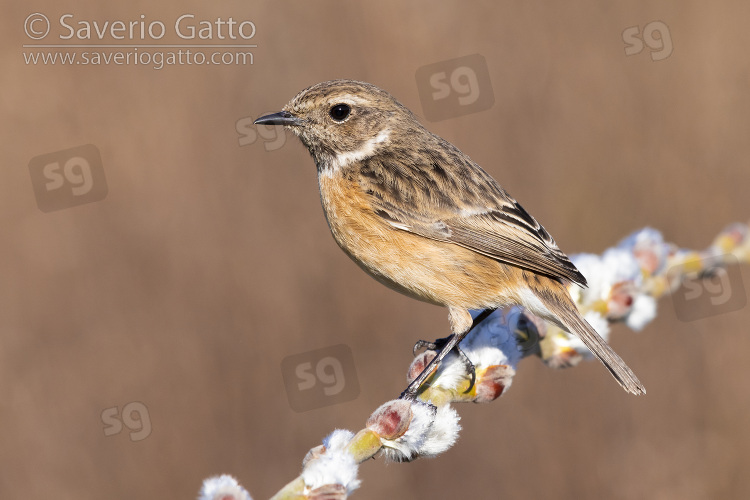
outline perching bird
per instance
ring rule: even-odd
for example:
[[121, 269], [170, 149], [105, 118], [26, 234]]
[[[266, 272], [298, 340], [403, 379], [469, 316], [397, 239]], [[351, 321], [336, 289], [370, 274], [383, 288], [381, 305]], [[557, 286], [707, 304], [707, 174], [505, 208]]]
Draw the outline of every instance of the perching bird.
[[[278, 113], [259, 118], [255, 124], [284, 125], [302, 140], [316, 163], [322, 204], [334, 240], [362, 269], [384, 285], [414, 298], [448, 308], [452, 335], [438, 355], [401, 396], [414, 400], [420, 386], [440, 361], [471, 329], [494, 309], [516, 304], [578, 336], [629, 393], [640, 394], [646, 391], [633, 372], [582, 317], [565, 287], [570, 282], [586, 287], [585, 278], [558, 247], [547, 231], [476, 163], [450, 143], [426, 130], [412, 113], [388, 93], [368, 83], [346, 80], [323, 82], [301, 91]], [[486, 310], [473, 322], [469, 310]]]

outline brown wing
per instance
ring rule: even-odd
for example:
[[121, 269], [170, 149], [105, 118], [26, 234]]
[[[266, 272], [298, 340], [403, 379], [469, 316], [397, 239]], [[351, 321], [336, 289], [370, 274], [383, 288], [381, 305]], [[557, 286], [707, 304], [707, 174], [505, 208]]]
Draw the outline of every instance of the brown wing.
[[583, 287], [587, 285], [584, 277], [557, 246], [543, 227], [537, 223], [538, 229], [514, 218], [513, 211], [494, 210], [472, 215], [454, 217], [430, 221], [424, 218], [407, 216], [397, 209], [379, 200], [374, 204], [379, 206], [377, 213], [396, 228], [414, 233], [428, 238], [454, 243], [500, 261], [541, 274], [570, 281]]
[[[545, 275], [566, 279], [582, 286], [586, 286], [586, 280], [563, 252], [557, 246], [546, 230], [519, 205], [515, 203], [513, 207], [505, 207], [502, 211], [494, 210], [481, 214], [450, 219], [443, 221], [452, 234], [447, 240], [496, 259]], [[519, 217], [515, 214], [524, 214]]]
[[[587, 281], [560, 249], [548, 232], [485, 172], [456, 148], [440, 138], [434, 136], [439, 142], [428, 150], [404, 150], [395, 155], [378, 155], [363, 162], [359, 177], [361, 186], [370, 197], [373, 210], [396, 228], [436, 240], [454, 243], [500, 261], [547, 276], [567, 280], [584, 287]], [[429, 163], [425, 166], [424, 159], [429, 158]]]

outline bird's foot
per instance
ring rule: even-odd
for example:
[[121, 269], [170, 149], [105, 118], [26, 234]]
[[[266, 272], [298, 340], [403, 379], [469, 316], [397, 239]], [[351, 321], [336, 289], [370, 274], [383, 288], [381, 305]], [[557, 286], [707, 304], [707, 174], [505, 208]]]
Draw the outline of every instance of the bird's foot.
[[[418, 340], [413, 347], [413, 353], [416, 357], [416, 352], [423, 348], [440, 353], [451, 340], [453, 339], [454, 335], [447, 337], [434, 340], [436, 341], [431, 342], [423, 340]], [[470, 376], [470, 384], [464, 393], [468, 393], [474, 387], [476, 380], [476, 375], [475, 366], [468, 357], [458, 345], [455, 345], [452, 350], [454, 349]], [[412, 388], [411, 385], [401, 396], [402, 399], [408, 399], [413, 400], [419, 388], [417, 387], [413, 389], [412, 398], [404, 398], [404, 396]]]
[[419, 350], [425, 348], [428, 350], [439, 351], [448, 343], [452, 336], [438, 339], [432, 342], [423, 340], [418, 340], [415, 344], [413, 348], [413, 355], [416, 356]]

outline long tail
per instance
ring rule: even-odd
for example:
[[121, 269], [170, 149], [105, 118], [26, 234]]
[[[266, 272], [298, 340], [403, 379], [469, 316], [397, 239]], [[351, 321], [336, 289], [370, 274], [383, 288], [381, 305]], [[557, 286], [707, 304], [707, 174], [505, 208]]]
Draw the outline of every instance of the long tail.
[[569, 297], [566, 289], [562, 287], [562, 298], [559, 293], [553, 297], [543, 297], [537, 294], [551, 312], [557, 317], [555, 323], [561, 322], [564, 328], [578, 336], [590, 351], [601, 361], [614, 377], [627, 392], [637, 395], [646, 394], [646, 389], [626, 364], [580, 314], [576, 306]]

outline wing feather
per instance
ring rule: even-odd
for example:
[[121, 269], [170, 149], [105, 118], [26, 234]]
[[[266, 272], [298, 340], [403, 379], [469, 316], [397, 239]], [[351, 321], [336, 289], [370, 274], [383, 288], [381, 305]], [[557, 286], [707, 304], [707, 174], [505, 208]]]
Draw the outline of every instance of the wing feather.
[[369, 197], [374, 212], [396, 228], [435, 240], [450, 242], [497, 260], [540, 274], [586, 286], [586, 280], [560, 249], [547, 231], [488, 174], [452, 145], [436, 136], [431, 137], [437, 142], [431, 147], [397, 149], [394, 153], [376, 155], [361, 162], [358, 177], [361, 187]]

